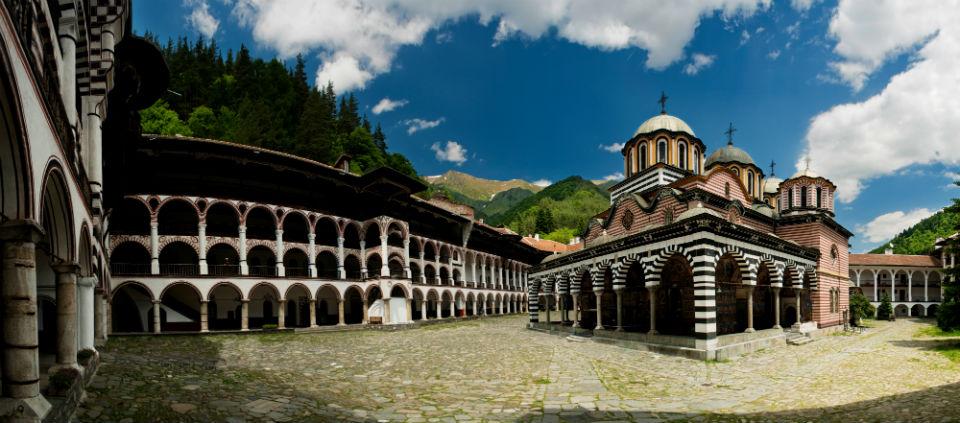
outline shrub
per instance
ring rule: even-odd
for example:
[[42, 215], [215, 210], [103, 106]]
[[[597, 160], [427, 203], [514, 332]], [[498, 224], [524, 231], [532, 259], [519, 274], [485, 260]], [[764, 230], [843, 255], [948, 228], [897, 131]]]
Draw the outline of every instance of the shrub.
[[278, 326], [277, 324], [264, 324], [262, 327], [262, 329], [267, 330], [275, 330], [279, 327]]
[[861, 326], [861, 320], [865, 318], [871, 318], [876, 314], [877, 310], [863, 294], [859, 292], [855, 292], [849, 299], [850, 307], [850, 312], [851, 323], [856, 326]]
[[881, 302], [877, 310], [877, 320], [889, 320], [893, 314], [893, 310], [891, 302], [889, 295], [884, 291], [881, 296]]

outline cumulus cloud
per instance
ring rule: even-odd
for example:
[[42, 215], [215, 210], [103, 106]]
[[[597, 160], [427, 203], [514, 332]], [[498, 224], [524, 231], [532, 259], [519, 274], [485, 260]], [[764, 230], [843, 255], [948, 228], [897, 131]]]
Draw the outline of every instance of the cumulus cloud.
[[437, 160], [442, 161], [452, 162], [459, 166], [467, 161], [467, 150], [462, 145], [455, 141], [450, 140], [442, 144], [439, 142], [432, 144], [431, 148], [434, 152]]
[[212, 38], [218, 29], [220, 24], [219, 20], [210, 13], [208, 2], [201, 0], [185, 0], [184, 5], [191, 8], [191, 12], [187, 17], [188, 24], [194, 29], [207, 38]]
[[445, 119], [442, 117], [435, 120], [426, 120], [418, 118], [403, 121], [402, 123], [407, 126], [407, 132], [409, 136], [419, 131], [436, 127], [440, 125]]
[[779, 49], [775, 49], [775, 50], [770, 51], [767, 55], [768, 58], [772, 60], [776, 60], [781, 55], [781, 51]]
[[620, 180], [624, 179], [625, 175], [621, 172], [616, 173], [604, 176], [601, 180], [607, 181]]
[[704, 69], [712, 65], [716, 58], [716, 55], [708, 55], [700, 53], [694, 53], [691, 58], [691, 62], [685, 66], [683, 72], [688, 75], [695, 75]]
[[378, 115], [385, 112], [389, 112], [404, 106], [408, 104], [408, 101], [403, 99], [399, 100], [392, 100], [386, 97], [378, 102], [372, 109], [373, 114]]
[[598, 146], [599, 148], [608, 152], [615, 153], [619, 153], [624, 148], [625, 144], [626, 143], [611, 143], [613, 144], [605, 145], [602, 144]]
[[[830, 23], [830, 31], [837, 41], [835, 50], [843, 59], [835, 64], [841, 79], [855, 88], [861, 87], [867, 77], [883, 63], [909, 50], [917, 50], [911, 64], [892, 78], [880, 92], [862, 101], [838, 105], [814, 117], [805, 134], [806, 152], [812, 158], [812, 167], [838, 185], [838, 200], [845, 202], [853, 201], [871, 179], [895, 173], [912, 165], [941, 163], [949, 166], [960, 163], [960, 149], [956, 148], [956, 134], [960, 132], [960, 71], [960, 0], [942, 1], [936, 0], [909, 2], [878, 2], [870, 0], [841, 1]], [[804, 161], [800, 158], [796, 166], [801, 169]]]
[[960, 188], [957, 184], [957, 182], [960, 182], [960, 173], [948, 171], [949, 172], [944, 172], [943, 176], [949, 180], [949, 182], [945, 187], [955, 189]]
[[324, 83], [329, 79], [340, 91], [362, 88], [373, 78], [390, 70], [397, 51], [402, 47], [422, 44], [427, 33], [462, 19], [477, 19], [481, 25], [497, 24], [493, 44], [501, 43], [515, 37], [533, 39], [550, 34], [573, 43], [603, 50], [638, 48], [647, 51], [647, 68], [662, 69], [682, 58], [684, 48], [692, 38], [701, 19], [719, 14], [726, 18], [747, 17], [770, 6], [772, 0], [712, 0], [693, 3], [669, 2], [652, 7], [646, 2], [622, 0], [606, 3], [600, 8], [591, 0], [559, 0], [548, 2], [535, 2], [502, 0], [483, 2], [463, 0], [436, 1], [416, 0], [350, 0], [328, 1], [278, 0], [236, 0], [232, 14], [242, 26], [250, 28], [257, 43], [276, 50], [283, 59], [301, 53], [316, 52], [323, 60], [316, 79]]
[[805, 12], [809, 10], [818, 0], [791, 0], [790, 3], [792, 8], [800, 12]]
[[539, 187], [546, 187], [551, 185], [553, 183], [549, 180], [545, 179], [540, 179], [532, 182], [530, 183], [532, 184]]
[[856, 231], [864, 236], [868, 242], [875, 243], [886, 241], [892, 238], [904, 230], [912, 226], [922, 220], [937, 212], [924, 208], [919, 208], [907, 212], [897, 211], [884, 214], [878, 216], [866, 224], [856, 226]]
[[746, 30], [742, 30], [741, 33], [740, 45], [744, 45], [745, 44], [750, 40], [751, 36], [750, 32]]

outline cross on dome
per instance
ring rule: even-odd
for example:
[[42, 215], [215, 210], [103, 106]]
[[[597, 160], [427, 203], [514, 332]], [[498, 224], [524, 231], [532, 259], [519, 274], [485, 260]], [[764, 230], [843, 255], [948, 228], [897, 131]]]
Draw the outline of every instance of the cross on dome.
[[737, 129], [733, 127], [732, 122], [730, 122], [728, 130], [724, 132], [727, 135], [728, 139], [728, 145], [733, 145], [733, 133], [737, 131]]
[[775, 170], [776, 162], [772, 160], [771, 159], [770, 168], [770, 176], [775, 176]]
[[661, 114], [666, 114], [666, 108], [665, 108], [668, 97], [666, 96], [665, 92], [662, 91], [660, 99], [658, 101], [661, 107]]

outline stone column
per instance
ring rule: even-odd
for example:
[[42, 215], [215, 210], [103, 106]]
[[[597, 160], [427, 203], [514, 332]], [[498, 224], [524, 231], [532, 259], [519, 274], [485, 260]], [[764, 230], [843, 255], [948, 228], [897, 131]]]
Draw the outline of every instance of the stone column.
[[338, 326], [346, 326], [345, 319], [344, 304], [344, 300], [340, 299], [339, 301], [338, 299]]
[[928, 292], [928, 273], [924, 273], [924, 302], [928, 302], [929, 301]]
[[0, 369], [2, 373], [3, 391], [0, 400], [0, 420], [39, 422], [49, 411], [51, 406], [39, 391], [39, 371], [36, 280], [35, 245], [42, 237], [42, 228], [31, 222], [8, 221], [0, 225], [0, 248], [2, 252], [0, 284], [3, 317], [0, 321], [3, 344]]
[[374, 269], [383, 277], [389, 277], [390, 275], [388, 264], [389, 260], [388, 241], [388, 235], [383, 233], [380, 237], [381, 243], [380, 253], [381, 259], [381, 268], [378, 270]]
[[341, 236], [338, 236], [337, 241], [337, 269], [338, 279], [346, 279], [346, 274], [344, 264], [345, 259], [344, 244], [345, 239]]
[[159, 254], [159, 245], [158, 222], [156, 216], [152, 216], [150, 223], [150, 238], [151, 260], [151, 275], [157, 275], [160, 273]]
[[249, 300], [243, 299], [241, 302], [241, 331], [249, 331]]
[[318, 301], [314, 299], [309, 300], [309, 304], [310, 310], [309, 308], [310, 328], [314, 328], [318, 327], [317, 321], [316, 306], [316, 301]]
[[603, 292], [602, 290], [598, 291], [595, 290], [594, 292], [596, 299], [596, 321], [597, 321], [595, 329], [599, 329], [601, 330], [605, 329], [602, 323], [602, 296]]
[[360, 249], [361, 279], [366, 279], [368, 275], [367, 263], [366, 250], [366, 245], [365, 240], [362, 239], [359, 241]]
[[657, 302], [656, 293], [658, 286], [656, 285], [647, 287], [649, 299], [649, 307], [650, 317], [649, 315], [650, 325], [649, 334], [654, 335], [658, 334], [658, 331], [656, 329], [656, 306]]
[[579, 291], [572, 291], [573, 313], [573, 320], [572, 327], [576, 328], [580, 328], [580, 317], [578, 305], [579, 299]]
[[81, 350], [95, 350], [95, 329], [96, 323], [95, 288], [97, 279], [93, 277], [78, 278], [77, 284], [78, 286], [78, 335], [79, 343], [78, 348]]
[[316, 256], [315, 233], [312, 232], [308, 234], [308, 275], [310, 278], [314, 278], [318, 277], [318, 274], [316, 266]]
[[199, 275], [208, 275], [209, 273], [208, 264], [206, 259], [207, 255], [207, 251], [206, 244], [207, 246], [206, 231], [206, 223], [202, 221], [198, 224], [198, 226], [199, 268]]
[[551, 308], [552, 308], [550, 303], [552, 296], [550, 295], [545, 295], [544, 298], [544, 307], [546, 311], [546, 321], [548, 324], [553, 322], [552, 321], [550, 314]]
[[780, 305], [780, 297], [779, 293], [781, 288], [777, 287], [772, 288], [774, 299], [774, 324], [773, 329], [781, 329], [780, 322], [780, 312], [781, 314]]
[[747, 326], [744, 333], [751, 333], [755, 331], [754, 327], [753, 314], [753, 297], [755, 286], [747, 286]]
[[442, 304], [440, 299], [439, 298], [436, 302], [436, 318], [441, 320], [442, 316]]
[[209, 328], [208, 305], [209, 301], [203, 299], [200, 303], [200, 332], [209, 332]]
[[874, 270], [874, 274], [873, 295], [873, 301], [875, 302], [879, 302], [880, 300], [878, 294], [878, 275], [877, 271]]
[[419, 304], [421, 311], [421, 320], [426, 320], [428, 319], [426, 309], [427, 301], [423, 300], [419, 300]]
[[622, 320], [622, 294], [623, 288], [619, 289], [615, 289], [617, 313], [616, 318], [616, 327], [615, 331], [621, 332], [623, 331]]
[[278, 312], [278, 320], [277, 329], [285, 329], [285, 324], [286, 306], [287, 300], [281, 299], [277, 302], [279, 303]]
[[283, 230], [278, 228], [275, 233], [276, 235], [275, 245], [276, 263], [276, 273], [278, 277], [285, 277], [285, 270], [283, 262], [284, 253]]
[[410, 260], [411, 262], [409, 246], [410, 242], [409, 237], [403, 239], [404, 249], [404, 276], [409, 279], [413, 277], [410, 269]]
[[367, 304], [366, 299], [364, 299], [362, 309], [362, 324], [368, 324], [369, 320], [368, 316], [369, 308]]
[[480, 264], [480, 280], [482, 287], [486, 288], [487, 284], [486, 269], [485, 263], [485, 259], [484, 257], [484, 262]]
[[425, 257], [425, 253], [422, 247], [419, 253], [419, 263], [420, 271], [419, 282], [423, 284], [426, 284], [425, 270], [426, 270], [424, 265]]
[[381, 299], [383, 303], [382, 324], [393, 323], [392, 320], [390, 308], [390, 298], [385, 291], [380, 291], [384, 293]]
[[153, 300], [153, 318], [154, 324], [153, 333], [157, 334], [161, 332], [161, 309], [162, 305], [160, 300]]
[[407, 298], [409, 299], [404, 300], [406, 301], [406, 318], [408, 323], [413, 321], [412, 314], [412, 299]]
[[455, 300], [452, 299], [449, 304], [450, 314], [451, 318], [455, 318], [456, 317]]
[[247, 262], [247, 252], [246, 233], [246, 229], [245, 225], [240, 225], [238, 229], [239, 239], [238, 251], [239, 257], [240, 273], [243, 277], [249, 275], [249, 268]]
[[799, 327], [802, 322], [801, 318], [802, 316], [801, 312], [802, 300], [801, 289], [795, 289], [796, 305], [796, 322], [795, 327], [799, 328]]

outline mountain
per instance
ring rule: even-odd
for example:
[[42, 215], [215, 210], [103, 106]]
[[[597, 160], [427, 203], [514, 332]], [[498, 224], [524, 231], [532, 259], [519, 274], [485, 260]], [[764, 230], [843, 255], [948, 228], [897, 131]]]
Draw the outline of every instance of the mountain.
[[515, 206], [520, 202], [536, 194], [534, 192], [525, 188], [516, 187], [495, 194], [492, 200], [482, 205], [481, 210], [486, 217], [497, 216], [506, 212]]
[[891, 240], [869, 252], [875, 254], [884, 252], [885, 247], [891, 243], [894, 245], [893, 249], [895, 254], [928, 254], [932, 252], [934, 243], [937, 238], [944, 238], [960, 231], [960, 212], [945, 209], [921, 221], [897, 235]]
[[[530, 234], [536, 232], [548, 233], [563, 229], [578, 234], [584, 230], [589, 219], [593, 216], [609, 207], [609, 193], [592, 182], [577, 176], [571, 176], [545, 188], [535, 194], [520, 201], [510, 209], [499, 215], [490, 217], [489, 223], [496, 225], [504, 224], [519, 234]], [[541, 210], [549, 210], [549, 217], [543, 217]]]
[[503, 181], [480, 178], [464, 173], [451, 170], [442, 175], [425, 177], [427, 182], [437, 187], [444, 188], [449, 192], [454, 192], [474, 201], [488, 202], [494, 199], [495, 194], [515, 188], [521, 188], [534, 193], [539, 192], [542, 188], [524, 180], [516, 179], [507, 180]]

